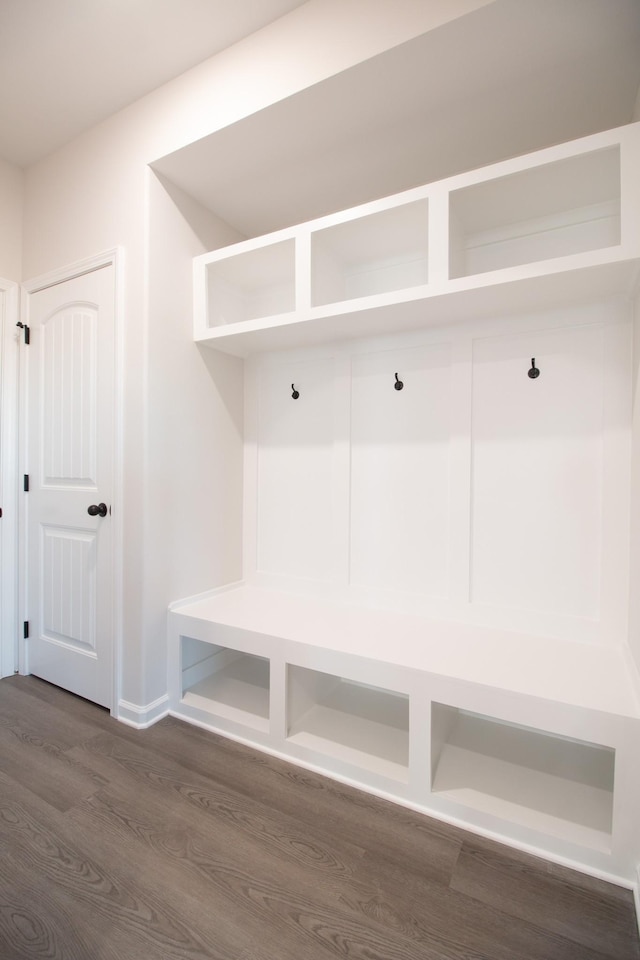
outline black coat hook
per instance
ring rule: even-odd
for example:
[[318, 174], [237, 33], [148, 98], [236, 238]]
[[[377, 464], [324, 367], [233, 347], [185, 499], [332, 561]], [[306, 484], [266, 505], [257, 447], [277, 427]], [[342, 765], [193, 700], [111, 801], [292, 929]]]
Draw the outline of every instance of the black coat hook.
[[404, 386], [404, 383], [398, 379], [398, 374], [396, 371], [395, 376], [395, 380], [394, 389], [398, 391], [402, 390]]
[[293, 383], [291, 385], [292, 393], [292, 397], [295, 401], [296, 400], [298, 399], [300, 395], [298, 390], [295, 387]]
[[532, 379], [539, 377], [540, 371], [535, 365], [535, 358], [531, 358], [531, 367], [528, 372], [528, 377]]

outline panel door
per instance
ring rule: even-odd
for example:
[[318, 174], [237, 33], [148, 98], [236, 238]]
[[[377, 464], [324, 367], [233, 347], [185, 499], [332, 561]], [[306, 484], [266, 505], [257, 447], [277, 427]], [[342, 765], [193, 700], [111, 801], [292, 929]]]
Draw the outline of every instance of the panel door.
[[37, 292], [30, 296], [29, 398], [28, 599], [30, 634], [27, 644], [27, 671], [102, 705], [111, 707], [113, 663], [113, 539], [111, 513], [114, 453], [114, 267], [108, 266]]

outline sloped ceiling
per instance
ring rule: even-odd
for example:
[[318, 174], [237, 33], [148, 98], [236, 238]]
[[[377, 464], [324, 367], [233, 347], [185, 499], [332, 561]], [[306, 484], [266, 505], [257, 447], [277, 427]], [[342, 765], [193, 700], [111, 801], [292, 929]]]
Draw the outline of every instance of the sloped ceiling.
[[306, 0], [0, 0], [0, 156], [20, 166], [33, 162], [154, 89], [303, 4]]
[[387, 52], [156, 162], [154, 168], [248, 237], [253, 236], [488, 163], [629, 122], [633, 117], [640, 79], [640, 0], [498, 0], [491, 4]]

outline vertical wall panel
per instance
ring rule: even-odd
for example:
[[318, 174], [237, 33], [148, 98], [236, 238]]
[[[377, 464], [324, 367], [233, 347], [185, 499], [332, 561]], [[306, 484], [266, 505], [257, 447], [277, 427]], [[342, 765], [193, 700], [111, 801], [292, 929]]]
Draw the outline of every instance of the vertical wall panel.
[[[472, 601], [594, 619], [599, 616], [602, 525], [604, 346], [602, 327], [595, 325], [475, 341], [474, 348], [473, 391], [472, 572]], [[541, 373], [536, 380], [527, 376], [533, 356]]]
[[[321, 580], [331, 579], [336, 563], [334, 544], [334, 500], [336, 445], [334, 390], [334, 362], [328, 358], [311, 361], [295, 362], [263, 367], [260, 378], [258, 406], [258, 528], [257, 565], [260, 572]], [[292, 398], [292, 382], [301, 394], [298, 400]]]
[[[451, 352], [448, 343], [426, 347], [367, 354], [354, 357], [352, 390], [351, 529], [351, 581], [354, 585], [401, 590], [433, 596], [446, 596], [448, 586], [449, 534], [451, 377]], [[399, 391], [394, 388], [396, 371], [405, 388]]]

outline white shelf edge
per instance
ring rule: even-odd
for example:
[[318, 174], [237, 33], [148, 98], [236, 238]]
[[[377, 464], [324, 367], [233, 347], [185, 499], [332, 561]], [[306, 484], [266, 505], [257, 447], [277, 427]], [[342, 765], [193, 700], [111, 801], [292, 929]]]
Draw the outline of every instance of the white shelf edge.
[[471, 320], [480, 320], [510, 313], [530, 313], [591, 300], [631, 295], [640, 272], [640, 255], [636, 258], [603, 257], [601, 261], [578, 266], [575, 257], [566, 257], [574, 265], [553, 263], [553, 268], [540, 273], [536, 264], [517, 269], [511, 268], [403, 290], [397, 295], [372, 296], [291, 313], [214, 328], [196, 338], [197, 343], [242, 357], [262, 352], [316, 345], [341, 340], [406, 332], [434, 325], [442, 325]]

